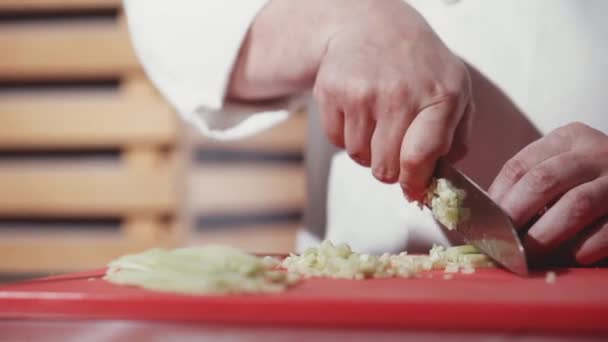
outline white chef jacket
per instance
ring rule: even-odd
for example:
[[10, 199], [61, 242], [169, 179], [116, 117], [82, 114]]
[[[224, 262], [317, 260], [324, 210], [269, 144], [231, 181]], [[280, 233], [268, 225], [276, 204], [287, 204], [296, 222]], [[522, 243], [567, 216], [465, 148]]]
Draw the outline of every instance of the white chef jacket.
[[[608, 26], [608, 0], [546, 0], [411, 0], [411, 4], [426, 18], [447, 46], [481, 73], [472, 73], [479, 120], [474, 129], [471, 153], [458, 165], [471, 177], [487, 187], [505, 161], [521, 148], [543, 133], [573, 121], [583, 122], [604, 132], [608, 132]], [[232, 67], [249, 26], [267, 0], [247, 0], [201, 1], [125, 0], [125, 8], [134, 47], [149, 78], [186, 121], [199, 128], [202, 134], [219, 139], [234, 139], [257, 133], [286, 119], [294, 100], [264, 106], [240, 106], [225, 102], [224, 98]], [[332, 158], [327, 196], [327, 228], [325, 237], [335, 242], [348, 242], [355, 250], [375, 252], [424, 249], [434, 242], [446, 244], [451, 243], [431, 217], [429, 212], [405, 201], [398, 185], [387, 185], [374, 180], [369, 170], [354, 163], [342, 152]], [[300, 247], [316, 242], [316, 237], [303, 230], [299, 240]], [[322, 134], [318, 128], [312, 135]]]

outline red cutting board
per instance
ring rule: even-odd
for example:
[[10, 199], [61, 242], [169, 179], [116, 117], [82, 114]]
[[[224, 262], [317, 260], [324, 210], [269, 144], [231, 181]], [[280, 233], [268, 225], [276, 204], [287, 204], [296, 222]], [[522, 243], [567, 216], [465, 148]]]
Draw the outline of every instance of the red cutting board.
[[170, 320], [251, 324], [282, 324], [312, 326], [324, 325], [354, 327], [476, 330], [574, 332], [608, 332], [608, 269], [568, 269], [558, 272], [555, 284], [545, 283], [545, 273], [541, 272], [528, 278], [521, 278], [500, 269], [481, 270], [472, 275], [456, 274], [452, 280], [444, 280], [442, 272], [430, 272], [417, 279], [373, 279], [360, 281], [321, 279], [307, 279], [282, 294], [217, 296], [190, 296], [153, 292], [137, 288], [113, 285], [102, 280], [103, 270], [40, 279], [0, 287], [0, 318], [75, 318], [157, 320]]

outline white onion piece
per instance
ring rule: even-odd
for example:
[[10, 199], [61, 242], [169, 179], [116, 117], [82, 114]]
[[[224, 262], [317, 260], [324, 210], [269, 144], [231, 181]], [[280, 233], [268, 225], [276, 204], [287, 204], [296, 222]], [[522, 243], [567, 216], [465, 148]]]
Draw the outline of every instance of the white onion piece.
[[137, 254], [126, 255], [115, 260], [110, 263], [104, 279], [115, 284], [130, 285], [158, 291], [164, 291], [188, 294], [214, 294], [276, 292], [283, 291], [290, 284], [298, 280], [294, 276], [277, 269], [279, 262], [273, 258], [260, 258], [228, 246], [207, 245], [209, 246], [191, 247], [172, 250], [158, 249], [153, 249]]

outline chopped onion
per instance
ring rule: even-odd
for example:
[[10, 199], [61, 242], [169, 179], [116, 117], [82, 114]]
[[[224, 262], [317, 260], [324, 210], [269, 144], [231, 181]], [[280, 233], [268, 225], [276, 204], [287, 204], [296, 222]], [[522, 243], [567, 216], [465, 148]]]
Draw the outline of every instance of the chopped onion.
[[460, 265], [454, 263], [450, 263], [445, 267], [444, 272], [449, 273], [457, 273], [460, 269]]
[[475, 273], [475, 268], [470, 265], [466, 265], [462, 267], [460, 272], [463, 274], [471, 274]]
[[458, 225], [461, 222], [469, 217], [470, 213], [469, 209], [462, 206], [463, 202], [466, 197], [466, 193], [464, 190], [456, 188], [449, 180], [443, 178], [433, 179], [433, 180], [427, 192], [425, 202], [430, 207], [434, 217], [447, 228], [451, 230], [455, 229]]
[[281, 262], [277, 258], [268, 257], [260, 258], [230, 247], [212, 245], [171, 250], [153, 249], [137, 254], [123, 256], [110, 263], [104, 279], [116, 284], [137, 286], [153, 290], [174, 292], [188, 294], [214, 294], [279, 292], [298, 281], [302, 277], [323, 277], [353, 279], [399, 277], [420, 277], [420, 272], [441, 269], [448, 273], [473, 273], [476, 267], [493, 267], [491, 260], [471, 246], [461, 246], [453, 247], [433, 246], [428, 255], [410, 255], [405, 252], [396, 255], [386, 253], [380, 256], [355, 252], [346, 244], [333, 245], [330, 241], [324, 241], [317, 247], [308, 249], [300, 255], [292, 254]]
[[349, 246], [345, 244], [335, 246], [328, 240], [322, 242], [320, 246], [306, 249], [303, 254], [299, 255], [292, 254], [282, 262], [282, 266], [290, 272], [309, 277], [312, 276], [351, 279], [361, 279], [373, 277], [386, 277], [393, 276], [394, 271], [390, 267], [390, 261], [387, 255], [377, 256], [366, 254], [361, 254], [353, 252]]
[[380, 256], [355, 253], [348, 245], [342, 244], [335, 246], [329, 241], [324, 241], [320, 246], [308, 249], [301, 255], [292, 254], [282, 262], [282, 266], [292, 273], [307, 277], [323, 277], [355, 279], [394, 277], [412, 277], [421, 272], [436, 269], [443, 269], [448, 273], [456, 273], [462, 269], [462, 273], [469, 274], [474, 272], [476, 267], [493, 267], [494, 265], [488, 257], [479, 253], [475, 247], [469, 245], [446, 248], [442, 246], [433, 246], [428, 255], [409, 255], [404, 252], [397, 255], [393, 255], [386, 253]]
[[288, 285], [297, 281], [297, 277], [277, 269], [280, 264], [278, 260], [269, 257], [261, 258], [245, 253], [237, 249], [225, 246], [207, 245], [209, 246], [191, 247], [172, 250], [158, 249], [153, 249], [137, 254], [123, 256], [110, 263], [104, 279], [115, 284], [131, 285], [159, 291], [165, 291], [189, 294], [211, 294], [276, 292], [284, 290]]

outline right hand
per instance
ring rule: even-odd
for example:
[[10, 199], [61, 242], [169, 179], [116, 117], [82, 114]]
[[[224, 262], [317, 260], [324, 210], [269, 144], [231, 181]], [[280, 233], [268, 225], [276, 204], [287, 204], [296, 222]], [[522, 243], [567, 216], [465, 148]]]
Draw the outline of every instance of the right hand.
[[314, 85], [314, 94], [320, 108], [323, 125], [330, 140], [339, 147], [344, 147], [352, 158], [360, 164], [371, 167], [374, 176], [381, 181], [389, 183], [399, 182], [409, 198], [418, 199], [424, 194], [438, 159], [443, 156], [456, 157], [463, 155], [469, 136], [473, 110], [470, 78], [466, 65], [445, 46], [419, 14], [401, 0], [370, 1], [365, 13], [347, 20], [329, 39]]

